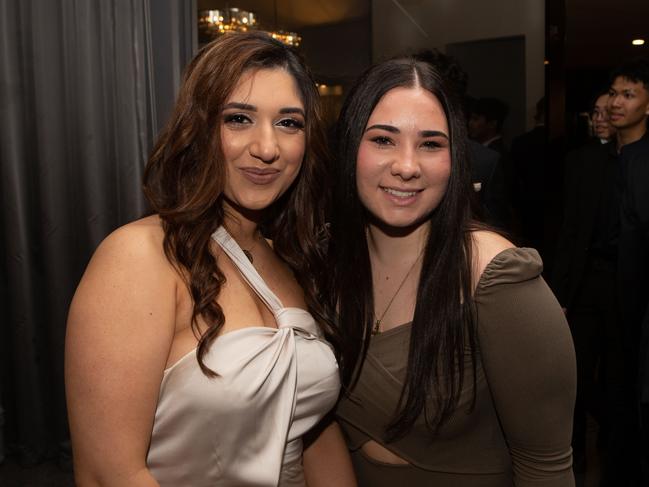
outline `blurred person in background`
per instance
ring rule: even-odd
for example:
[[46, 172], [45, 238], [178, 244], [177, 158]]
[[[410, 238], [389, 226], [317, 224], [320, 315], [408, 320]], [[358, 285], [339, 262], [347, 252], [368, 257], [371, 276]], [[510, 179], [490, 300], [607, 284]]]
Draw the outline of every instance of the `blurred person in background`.
[[470, 114], [468, 122], [468, 133], [470, 138], [490, 149], [498, 151], [503, 157], [507, 152], [502, 134], [502, 129], [506, 118], [509, 112], [508, 106], [502, 101], [496, 98], [490, 97], [476, 99], [470, 106]]
[[558, 239], [550, 283], [567, 316], [576, 350], [578, 379], [573, 431], [573, 443], [575, 472], [585, 472], [587, 413], [591, 414], [599, 423], [600, 444], [605, 445], [608, 428], [616, 429], [621, 420], [607, 405], [606, 394], [616, 389], [618, 364], [621, 359], [619, 310], [618, 312], [616, 286], [620, 204], [617, 189], [618, 164], [615, 145], [611, 140], [615, 132], [608, 119], [608, 88], [595, 95], [590, 111], [593, 131], [593, 138], [583, 146], [569, 153], [566, 157], [564, 187], [564, 219]]
[[603, 144], [610, 142], [615, 137], [616, 129], [610, 123], [608, 112], [608, 102], [609, 98], [608, 89], [607, 89], [599, 93], [592, 108], [590, 115], [593, 131], [593, 135]]
[[637, 477], [641, 477], [640, 485], [649, 485], [649, 135], [647, 131], [647, 124], [649, 117], [649, 58], [643, 57], [627, 61], [612, 72], [609, 92], [608, 109], [611, 124], [617, 131], [615, 141], [619, 163], [620, 227], [618, 269], [618, 290], [622, 323], [624, 363], [620, 374], [627, 378], [620, 390], [617, 406], [621, 417], [627, 420], [627, 431], [621, 431], [609, 453], [617, 455], [619, 463], [625, 461], [628, 468], [621, 470], [625, 476], [611, 472], [607, 485], [636, 485]]

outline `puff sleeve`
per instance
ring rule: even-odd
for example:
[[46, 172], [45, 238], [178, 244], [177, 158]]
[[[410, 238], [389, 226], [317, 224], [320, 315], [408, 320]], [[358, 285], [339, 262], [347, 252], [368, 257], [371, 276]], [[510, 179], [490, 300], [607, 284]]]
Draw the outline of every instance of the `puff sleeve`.
[[541, 276], [542, 266], [540, 257], [534, 249], [507, 249], [496, 256], [484, 271], [475, 293], [480, 355], [498, 416], [511, 454], [515, 485], [519, 487], [566, 487], [573, 486], [571, 438], [573, 413], [576, 390], [576, 367], [574, 350], [568, 325], [558, 302]]

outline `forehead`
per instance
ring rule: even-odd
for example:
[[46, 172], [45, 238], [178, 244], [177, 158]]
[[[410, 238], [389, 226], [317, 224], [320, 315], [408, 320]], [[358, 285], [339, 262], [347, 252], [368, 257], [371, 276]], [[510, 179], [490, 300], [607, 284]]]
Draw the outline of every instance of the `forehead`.
[[601, 95], [597, 98], [595, 103], [595, 107], [602, 107], [607, 105], [607, 103], [609, 96], [608, 94], [605, 94]]
[[402, 125], [425, 124], [447, 127], [447, 119], [442, 104], [434, 94], [425, 89], [418, 87], [398, 87], [390, 90], [384, 94], [374, 108], [368, 120], [368, 125], [375, 123], [383, 123], [398, 126]]
[[638, 91], [642, 90], [647, 91], [645, 85], [640, 81], [633, 81], [623, 76], [619, 76], [613, 81], [612, 88], [616, 91], [631, 90]]
[[294, 78], [286, 69], [280, 68], [264, 68], [262, 69], [250, 69], [245, 71], [236, 83], [226, 103], [235, 102], [250, 104], [257, 106], [262, 104], [297, 107], [303, 107], [302, 97]]

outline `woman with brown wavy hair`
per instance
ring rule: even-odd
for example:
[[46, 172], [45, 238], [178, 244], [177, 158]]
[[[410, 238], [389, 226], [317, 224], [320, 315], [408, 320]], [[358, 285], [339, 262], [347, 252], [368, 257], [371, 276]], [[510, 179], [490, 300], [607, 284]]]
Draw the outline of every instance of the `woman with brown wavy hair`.
[[303, 62], [291, 49], [261, 33], [227, 35], [205, 47], [189, 65], [170, 122], [160, 136], [145, 171], [144, 190], [154, 214], [119, 228], [98, 247], [79, 286], [70, 309], [66, 343], [66, 384], [76, 479], [79, 486], [184, 486], [217, 485], [258, 486], [353, 485], [353, 474], [336, 424], [325, 426], [303, 453], [302, 437], [332, 409], [339, 392], [338, 367], [323, 332], [331, 331], [315, 285], [323, 270], [322, 238], [325, 201], [325, 146], [316, 88]]

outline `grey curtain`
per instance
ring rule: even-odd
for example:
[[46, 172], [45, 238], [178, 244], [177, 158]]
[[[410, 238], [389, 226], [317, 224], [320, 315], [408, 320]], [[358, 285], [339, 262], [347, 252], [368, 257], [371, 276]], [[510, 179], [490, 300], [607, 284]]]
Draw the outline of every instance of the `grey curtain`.
[[68, 437], [63, 384], [63, 348], [67, 310], [75, 288], [90, 257], [99, 242], [116, 227], [142, 215], [146, 211], [140, 188], [143, 169], [155, 136], [170, 107], [182, 68], [193, 51], [195, 2], [179, 0], [0, 0], [0, 268], [1, 274], [0, 387], [5, 426], [5, 450], [20, 453], [22, 462], [30, 463], [56, 455]]

